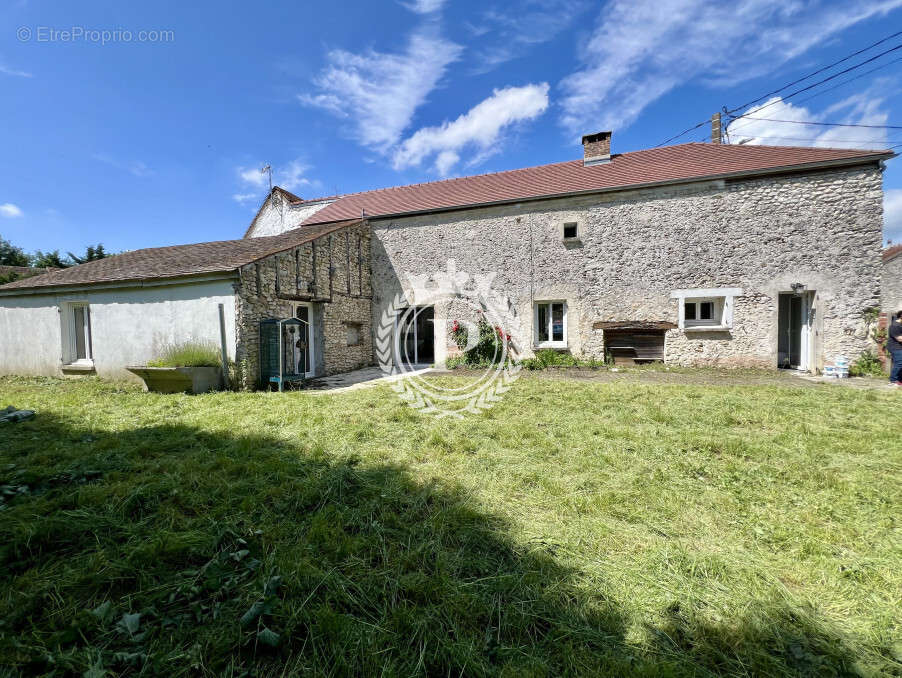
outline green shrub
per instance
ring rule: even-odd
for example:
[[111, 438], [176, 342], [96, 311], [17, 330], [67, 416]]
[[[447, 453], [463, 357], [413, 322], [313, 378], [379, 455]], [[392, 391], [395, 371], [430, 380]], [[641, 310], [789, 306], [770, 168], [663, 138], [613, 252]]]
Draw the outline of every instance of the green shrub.
[[[501, 327], [493, 326], [482, 315], [477, 323], [479, 338], [474, 347], [458, 356], [451, 357], [446, 360], [446, 368], [451, 369], [458, 367], [469, 367], [476, 368], [491, 367], [500, 357], [505, 341], [510, 351], [514, 348], [510, 335], [505, 333]], [[578, 359], [569, 353], [550, 349], [543, 349], [536, 351], [534, 358], [528, 358], [519, 362], [527, 370], [541, 370], [551, 367], [580, 367], [596, 369], [605, 365], [605, 361], [599, 360], [594, 357], [586, 360]], [[449, 334], [462, 351], [467, 344], [468, 331], [463, 324], [455, 322]], [[508, 360], [512, 359], [509, 352]]]
[[852, 376], [874, 376], [876, 377], [885, 376], [885, 372], [882, 363], [876, 354], [870, 350], [862, 353], [849, 367], [849, 374]]
[[171, 344], [164, 347], [159, 357], [148, 362], [149, 367], [186, 367], [219, 366], [221, 362], [220, 348], [213, 342], [188, 341], [178, 344]]

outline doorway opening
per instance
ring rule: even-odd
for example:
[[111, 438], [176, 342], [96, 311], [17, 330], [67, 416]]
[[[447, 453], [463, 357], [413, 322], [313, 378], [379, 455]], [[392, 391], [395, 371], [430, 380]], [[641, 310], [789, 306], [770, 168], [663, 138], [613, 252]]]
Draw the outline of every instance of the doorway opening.
[[432, 365], [435, 361], [434, 332], [434, 306], [421, 306], [408, 308], [399, 320], [396, 329], [396, 340], [397, 358], [400, 365], [406, 369], [410, 369], [425, 365]]
[[299, 335], [290, 349], [293, 363], [296, 367], [297, 373], [310, 377], [314, 376], [315, 367], [314, 356], [313, 323], [312, 304], [301, 304], [296, 307], [296, 316], [301, 322]]
[[810, 362], [810, 310], [811, 306], [809, 293], [780, 293], [778, 299], [778, 368], [808, 371]]

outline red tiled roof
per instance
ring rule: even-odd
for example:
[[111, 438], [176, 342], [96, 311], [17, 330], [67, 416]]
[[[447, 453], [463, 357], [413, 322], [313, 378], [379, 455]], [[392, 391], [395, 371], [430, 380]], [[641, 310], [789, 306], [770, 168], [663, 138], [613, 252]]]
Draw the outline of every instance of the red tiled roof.
[[368, 217], [450, 209], [482, 204], [533, 199], [574, 193], [626, 189], [634, 186], [685, 181], [761, 172], [799, 171], [807, 166], [834, 162], [840, 164], [881, 160], [894, 157], [891, 151], [691, 143], [613, 155], [609, 163], [584, 166], [582, 159], [528, 168], [337, 196], [336, 201], [309, 217], [303, 224], [328, 222], [340, 219], [360, 218], [363, 210]]
[[898, 244], [887, 248], [883, 250], [882, 257], [883, 261], [885, 262], [896, 257], [898, 255], [902, 254], [902, 244]]
[[360, 222], [359, 219], [319, 225], [313, 227], [292, 230], [280, 235], [236, 240], [220, 241], [136, 250], [93, 261], [0, 286], [0, 292], [24, 289], [104, 283], [131, 282], [235, 271], [242, 266], [275, 253], [290, 249], [326, 234]]

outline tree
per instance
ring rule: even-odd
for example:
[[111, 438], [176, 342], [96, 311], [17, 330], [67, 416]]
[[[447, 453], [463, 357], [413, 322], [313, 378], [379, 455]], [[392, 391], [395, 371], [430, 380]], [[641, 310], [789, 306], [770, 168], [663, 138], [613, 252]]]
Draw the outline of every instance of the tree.
[[61, 258], [58, 250], [45, 252], [38, 250], [31, 256], [31, 265], [35, 267], [44, 268], [48, 267], [53, 268], [67, 268], [73, 265], [70, 260]]
[[30, 255], [26, 254], [22, 248], [14, 246], [8, 241], [0, 237], [0, 265], [27, 266], [38, 268], [66, 268], [87, 262], [105, 258], [110, 256], [102, 244], [87, 247], [84, 256], [78, 256], [69, 251], [67, 257], [61, 256], [58, 249], [46, 252], [39, 250]]
[[73, 252], [68, 252], [69, 258], [76, 264], [80, 264], [105, 258], [110, 255], [105, 250], [103, 244], [97, 244], [96, 247], [92, 246], [87, 247], [85, 255], [81, 257], [77, 256]]
[[30, 262], [27, 254], [20, 248], [15, 246], [11, 243], [0, 236], [0, 265], [21, 266], [28, 266]]

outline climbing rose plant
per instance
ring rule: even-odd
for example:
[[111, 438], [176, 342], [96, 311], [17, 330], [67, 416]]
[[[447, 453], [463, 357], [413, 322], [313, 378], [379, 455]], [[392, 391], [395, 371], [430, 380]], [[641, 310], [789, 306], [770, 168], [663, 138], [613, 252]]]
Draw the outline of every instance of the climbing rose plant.
[[478, 332], [478, 339], [473, 347], [468, 350], [464, 350], [468, 343], [469, 336], [467, 327], [456, 320], [452, 323], [450, 334], [452, 339], [462, 352], [462, 363], [468, 365], [483, 365], [492, 363], [500, 359], [506, 343], [510, 347], [511, 337], [500, 327], [489, 324], [484, 316], [480, 316], [476, 324], [476, 328]]

